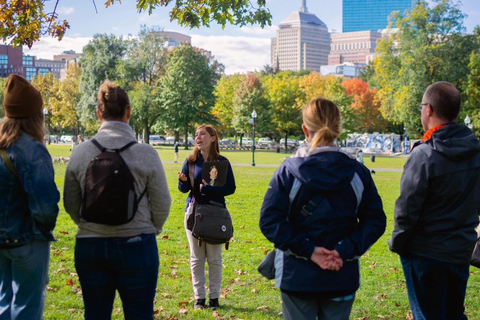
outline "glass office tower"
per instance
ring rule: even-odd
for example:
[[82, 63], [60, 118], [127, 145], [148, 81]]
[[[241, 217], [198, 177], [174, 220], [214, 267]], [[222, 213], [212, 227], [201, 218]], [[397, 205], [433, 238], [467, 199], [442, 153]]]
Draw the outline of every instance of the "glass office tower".
[[388, 24], [388, 16], [394, 11], [399, 11], [402, 13], [406, 10], [411, 10], [415, 4], [416, 0], [343, 0], [343, 21], [342, 32], [347, 32], [366, 31], [370, 30], [375, 31], [386, 28]]

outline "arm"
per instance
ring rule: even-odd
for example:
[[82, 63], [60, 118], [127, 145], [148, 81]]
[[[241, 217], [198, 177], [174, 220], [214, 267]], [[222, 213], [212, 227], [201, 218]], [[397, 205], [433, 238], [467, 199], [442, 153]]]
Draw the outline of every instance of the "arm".
[[152, 169], [154, 168], [151, 175], [148, 177], [147, 184], [147, 191], [149, 202], [149, 206], [153, 222], [157, 230], [157, 234], [161, 233], [164, 225], [170, 213], [171, 202], [171, 198], [163, 165], [157, 152], [154, 150]]
[[42, 225], [46, 230], [53, 231], [56, 224], [56, 219], [59, 211], [58, 204], [60, 197], [57, 187], [55, 183], [54, 171], [51, 158], [45, 146], [37, 143], [31, 153], [31, 163], [24, 167], [28, 169], [19, 171], [19, 177], [24, 189], [28, 196], [28, 206], [31, 213], [37, 224]]
[[202, 194], [206, 195], [227, 196], [232, 194], [235, 192], [236, 188], [235, 180], [232, 168], [230, 163], [228, 160], [224, 160], [228, 162], [228, 166], [226, 182], [224, 185], [220, 186], [211, 186], [207, 184], [202, 185], [201, 192]]
[[424, 202], [428, 192], [428, 186], [427, 157], [417, 147], [412, 153], [405, 165], [401, 181], [400, 190], [400, 195], [395, 204], [394, 229], [392, 236], [389, 242], [390, 250], [400, 255], [404, 255], [410, 237], [417, 227], [423, 208]]
[[343, 260], [350, 260], [362, 255], [380, 238], [385, 231], [386, 225], [386, 217], [383, 208], [382, 201], [378, 193], [373, 180], [369, 172], [366, 170], [362, 180], [364, 187], [360, 204], [357, 211], [358, 224], [348, 236], [343, 239], [335, 246], [335, 250], [339, 253]]
[[313, 242], [308, 239], [304, 233], [295, 233], [292, 226], [288, 220], [288, 215], [290, 203], [289, 197], [289, 193], [293, 183], [294, 178], [287, 173], [284, 166], [282, 164], [272, 178], [268, 189], [265, 195], [261, 210], [260, 223], [260, 228], [262, 232], [268, 240], [274, 243], [275, 247], [283, 251], [289, 250], [297, 256], [310, 260], [314, 252], [315, 246]]
[[[191, 189], [191, 185], [189, 173], [189, 164], [187, 159], [186, 159], [183, 164], [181, 173], [179, 175], [178, 188], [182, 193], [186, 193], [190, 191]], [[183, 179], [186, 178], [186, 180]]]
[[68, 164], [65, 174], [64, 185], [63, 200], [65, 209], [77, 226], [80, 222], [80, 210], [82, 202], [82, 189], [78, 180], [76, 176], [76, 172], [72, 169], [76, 167], [76, 157], [72, 156]]

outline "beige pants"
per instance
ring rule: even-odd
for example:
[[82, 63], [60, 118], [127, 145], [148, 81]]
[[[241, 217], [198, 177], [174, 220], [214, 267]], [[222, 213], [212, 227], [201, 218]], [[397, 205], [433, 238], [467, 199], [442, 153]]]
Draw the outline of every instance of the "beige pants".
[[198, 246], [198, 239], [194, 238], [191, 232], [185, 228], [190, 250], [190, 265], [195, 299], [206, 299], [206, 288], [205, 290], [206, 281], [205, 262], [208, 262], [209, 296], [210, 299], [214, 299], [219, 298], [222, 278], [222, 244], [216, 245], [208, 244], [203, 241], [201, 247]]

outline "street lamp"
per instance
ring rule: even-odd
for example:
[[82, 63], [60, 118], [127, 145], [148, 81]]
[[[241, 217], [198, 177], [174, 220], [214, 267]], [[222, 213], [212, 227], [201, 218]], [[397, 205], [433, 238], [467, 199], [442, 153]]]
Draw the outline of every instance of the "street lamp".
[[253, 131], [252, 148], [252, 166], [255, 166], [255, 150], [256, 146], [255, 139], [255, 120], [257, 116], [257, 114], [255, 110], [253, 110], [251, 114], [252, 119]]
[[464, 121], [466, 126], [470, 129], [473, 129], [473, 124], [471, 124], [471, 120], [468, 115], [467, 115]]
[[[47, 118], [48, 112], [47, 108], [45, 108], [43, 109], [44, 117], [44, 124], [48, 123], [47, 122]], [[48, 127], [47, 133], [48, 137], [48, 141], [47, 139], [49, 145], [51, 144], [50, 135], [50, 129], [48, 125], [47, 129]]]

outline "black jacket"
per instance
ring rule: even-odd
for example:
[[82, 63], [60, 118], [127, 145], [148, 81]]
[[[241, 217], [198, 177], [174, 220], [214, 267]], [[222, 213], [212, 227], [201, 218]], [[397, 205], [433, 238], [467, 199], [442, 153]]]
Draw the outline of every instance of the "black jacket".
[[404, 168], [401, 183], [401, 193], [396, 202], [395, 211], [395, 224], [393, 234], [389, 244], [391, 250], [403, 256], [410, 254], [455, 264], [462, 264], [469, 263], [477, 236], [475, 229], [478, 224], [478, 214], [480, 206], [480, 145], [478, 140], [469, 128], [455, 123], [451, 123], [432, 134], [432, 138], [414, 148]]
[[[276, 285], [284, 291], [293, 292], [313, 292], [320, 293], [337, 292], [339, 296], [355, 292], [359, 286], [359, 272], [358, 257], [365, 253], [370, 247], [385, 232], [386, 218], [382, 208], [382, 203], [368, 169], [358, 162], [336, 148], [317, 148], [310, 156], [287, 158], [274, 175], [266, 192], [261, 210], [260, 227], [263, 234], [281, 250], [276, 259]], [[322, 269], [310, 260], [316, 245], [332, 250], [336, 248], [345, 263], [339, 272], [327, 271]], [[302, 208], [317, 193], [324, 195], [326, 200], [320, 202], [319, 209], [307, 218], [300, 214]], [[289, 193], [296, 178], [303, 184], [292, 204], [291, 212], [289, 215]], [[363, 190], [359, 204], [351, 182], [355, 178], [360, 180]], [[281, 265], [277, 265], [280, 259]]]

